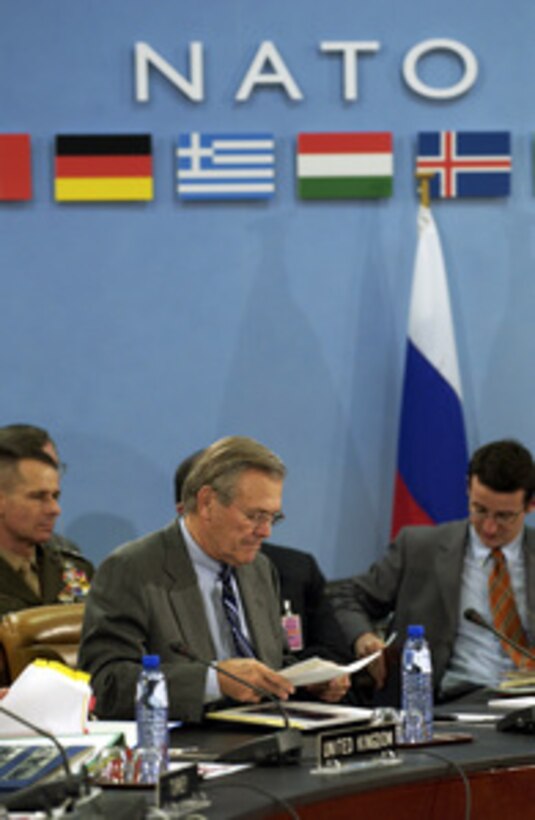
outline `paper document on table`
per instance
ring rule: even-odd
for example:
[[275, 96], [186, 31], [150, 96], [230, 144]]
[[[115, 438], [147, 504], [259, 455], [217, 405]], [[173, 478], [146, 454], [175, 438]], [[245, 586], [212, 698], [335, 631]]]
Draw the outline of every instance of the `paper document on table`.
[[381, 650], [347, 665], [341, 665], [316, 656], [280, 670], [279, 673], [296, 686], [306, 686], [326, 682], [342, 675], [351, 675], [363, 669], [381, 655], [382, 651], [391, 644], [396, 637], [396, 633], [392, 633]]
[[101, 735], [109, 733], [113, 733], [123, 738], [126, 746], [133, 747], [137, 744], [137, 725], [135, 721], [103, 720], [88, 720], [86, 731], [92, 736], [97, 738]]
[[[56, 735], [79, 734], [85, 731], [87, 723], [88, 705], [91, 692], [88, 674], [71, 669], [55, 661], [36, 660], [25, 668], [12, 685], [5, 697], [1, 700], [1, 705], [40, 728]], [[35, 736], [36, 732], [5, 714], [0, 714], [0, 737]]]
[[464, 712], [454, 712], [452, 713], [440, 713], [434, 716], [434, 721], [440, 723], [447, 722], [472, 723], [481, 724], [494, 723], [498, 720], [499, 715], [491, 713], [473, 712], [474, 713]]
[[523, 670], [514, 670], [505, 675], [505, 676], [498, 686], [498, 690], [504, 694], [535, 695], [535, 673]]
[[535, 697], [531, 696], [527, 696], [523, 697], [503, 697], [489, 700], [487, 705], [491, 709], [501, 712], [506, 712], [535, 707]]

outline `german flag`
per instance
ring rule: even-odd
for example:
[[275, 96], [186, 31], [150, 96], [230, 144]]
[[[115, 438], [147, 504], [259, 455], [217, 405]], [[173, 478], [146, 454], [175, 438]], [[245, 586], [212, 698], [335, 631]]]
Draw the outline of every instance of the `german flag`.
[[153, 176], [151, 136], [146, 134], [140, 135], [57, 135], [55, 157], [55, 201], [136, 201], [153, 199]]

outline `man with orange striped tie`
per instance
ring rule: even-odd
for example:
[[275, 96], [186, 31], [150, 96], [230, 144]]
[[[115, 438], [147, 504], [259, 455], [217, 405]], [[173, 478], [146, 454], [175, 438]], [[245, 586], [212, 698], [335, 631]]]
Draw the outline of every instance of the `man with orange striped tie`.
[[[465, 618], [464, 611], [472, 609], [522, 647], [533, 652], [535, 641], [535, 529], [526, 525], [526, 516], [531, 511], [535, 490], [535, 467], [531, 453], [516, 440], [503, 440], [489, 443], [474, 452], [468, 467], [467, 483], [469, 518], [434, 526], [411, 526], [401, 530], [386, 555], [365, 573], [339, 583], [333, 595], [337, 615], [358, 656], [370, 655], [384, 644], [374, 632], [374, 623], [392, 613], [391, 629], [403, 638], [409, 623], [423, 624], [432, 652], [435, 685], [438, 697], [450, 699], [477, 686], [496, 687], [506, 674], [530, 662], [490, 631]], [[377, 702], [392, 702], [397, 696], [397, 673], [394, 654], [390, 668], [383, 656], [369, 667], [378, 687]]]

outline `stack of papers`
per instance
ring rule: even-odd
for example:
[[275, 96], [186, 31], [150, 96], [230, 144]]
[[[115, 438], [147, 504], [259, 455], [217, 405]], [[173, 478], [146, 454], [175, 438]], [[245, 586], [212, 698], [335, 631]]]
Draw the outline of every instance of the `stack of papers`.
[[25, 668], [12, 685], [0, 704], [0, 736], [3, 739], [16, 736], [35, 736], [35, 732], [9, 716], [1, 713], [2, 706], [42, 729], [56, 735], [84, 733], [87, 724], [88, 706], [91, 693], [88, 674], [75, 671], [57, 662], [37, 660]]

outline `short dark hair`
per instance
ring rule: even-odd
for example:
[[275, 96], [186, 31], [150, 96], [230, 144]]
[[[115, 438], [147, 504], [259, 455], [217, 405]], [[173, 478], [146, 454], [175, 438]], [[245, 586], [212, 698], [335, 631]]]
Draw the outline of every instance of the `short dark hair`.
[[18, 466], [21, 461], [26, 460], [31, 460], [38, 461], [58, 470], [58, 465], [54, 459], [45, 452], [39, 448], [32, 450], [24, 448], [8, 447], [0, 443], [0, 483], [6, 488], [16, 483]]
[[177, 467], [174, 476], [174, 487], [175, 505], [179, 504], [182, 499], [182, 488], [186, 478], [193, 466], [204, 451], [203, 449], [199, 449], [184, 459]]
[[55, 443], [48, 432], [43, 428], [37, 426], [24, 423], [16, 423], [0, 427], [0, 445], [5, 446], [9, 448], [24, 449], [31, 451], [40, 450], [49, 442], [57, 449]]
[[475, 451], [471, 458], [468, 468], [468, 480], [476, 476], [481, 483], [495, 492], [510, 493], [520, 490], [524, 490], [526, 504], [531, 501], [535, 493], [535, 465], [530, 451], [519, 442], [513, 439], [504, 439], [487, 444]]

